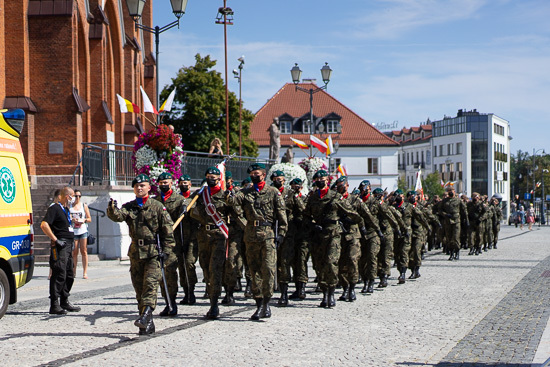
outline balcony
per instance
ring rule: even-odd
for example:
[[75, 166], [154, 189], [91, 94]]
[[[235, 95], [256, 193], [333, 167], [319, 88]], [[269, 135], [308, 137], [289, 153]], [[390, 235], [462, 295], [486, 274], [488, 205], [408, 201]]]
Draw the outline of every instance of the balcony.
[[413, 165], [415, 169], [425, 169], [425, 162], [415, 162]]

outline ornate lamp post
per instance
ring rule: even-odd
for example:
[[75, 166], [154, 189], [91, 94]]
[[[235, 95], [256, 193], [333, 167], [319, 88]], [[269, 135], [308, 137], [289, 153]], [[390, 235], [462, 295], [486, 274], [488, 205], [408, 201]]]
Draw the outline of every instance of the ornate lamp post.
[[[129, 14], [133, 19], [135, 23], [135, 27], [155, 35], [155, 52], [156, 74], [156, 97], [157, 109], [160, 108], [159, 71], [159, 38], [160, 34], [174, 27], [179, 25], [180, 18], [184, 15], [188, 0], [170, 0], [173, 12], [177, 19], [173, 22], [162, 27], [156, 26], [152, 28], [144, 25], [139, 22], [142, 16], [142, 14], [146, 1], [147, 0], [126, 0], [126, 2]], [[157, 122], [160, 123], [160, 116], [157, 116]]]
[[233, 17], [234, 13], [232, 9], [226, 6], [226, 0], [224, 0], [224, 5], [218, 9], [218, 13], [216, 19], [216, 24], [224, 24], [224, 42], [225, 64], [225, 91], [226, 113], [226, 138], [227, 154], [229, 155], [230, 144], [229, 131], [229, 114], [228, 91], [228, 73], [227, 50], [227, 25], [233, 25]]
[[239, 156], [242, 156], [242, 73], [243, 67], [245, 62], [244, 55], [237, 59], [241, 62], [240, 63], [238, 67], [239, 71], [238, 72], [235, 68], [233, 71], [234, 77], [238, 79], [239, 87]]
[[[309, 94], [310, 108], [310, 133], [313, 134], [318, 130], [321, 134], [324, 130], [324, 125], [320, 124], [320, 125], [317, 129], [313, 120], [313, 94], [318, 92], [327, 88], [327, 84], [329, 83], [332, 71], [327, 62], [321, 69], [322, 78], [324, 85], [320, 87], [307, 89], [297, 86], [301, 79], [302, 72], [299, 67], [297, 63], [295, 63], [295, 66], [290, 70], [292, 79], [295, 85], [295, 89]], [[310, 144], [310, 157], [312, 154], [312, 148]]]

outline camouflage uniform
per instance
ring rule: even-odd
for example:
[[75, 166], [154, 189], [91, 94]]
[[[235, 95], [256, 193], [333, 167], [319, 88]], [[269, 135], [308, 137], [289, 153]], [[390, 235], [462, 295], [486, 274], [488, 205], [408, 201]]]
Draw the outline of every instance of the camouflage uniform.
[[415, 279], [420, 277], [419, 269], [422, 264], [422, 249], [425, 242], [426, 236], [430, 226], [422, 206], [417, 204], [412, 205], [413, 208], [411, 214], [411, 246], [409, 256], [409, 267], [412, 272], [410, 279]]
[[491, 206], [493, 206], [494, 213], [492, 232], [493, 230], [493, 249], [497, 249], [498, 238], [500, 230], [500, 223], [502, 220], [502, 211], [499, 205], [493, 202], [491, 202]]
[[441, 205], [439, 209], [439, 213], [444, 219], [443, 225], [446, 239], [445, 240], [447, 246], [450, 253], [450, 258], [448, 260], [459, 259], [460, 243], [461, 219], [462, 218], [467, 215], [462, 201], [458, 197], [454, 196], [452, 197], [446, 197], [441, 201]]
[[490, 205], [485, 200], [484, 204], [487, 211], [487, 214], [485, 222], [484, 241], [484, 245], [483, 250], [487, 252], [487, 249], [492, 247], [493, 239], [493, 220], [495, 216], [494, 206]]
[[[362, 293], [372, 293], [374, 280], [377, 276], [378, 272], [378, 255], [380, 251], [381, 240], [384, 236], [380, 224], [381, 208], [379, 202], [371, 193], [361, 198], [364, 204], [371, 214], [373, 218], [373, 222], [372, 226], [367, 227], [368, 235], [361, 238], [361, 256], [359, 264], [361, 276], [365, 284]], [[378, 234], [374, 236], [373, 229]]]
[[226, 293], [226, 295], [221, 303], [230, 305], [234, 303], [233, 293], [242, 275], [242, 253], [244, 229], [246, 224], [242, 211], [240, 207], [231, 207], [229, 211], [228, 226], [229, 230], [228, 247], [228, 251], [224, 269], [223, 282]]
[[379, 287], [387, 287], [387, 281], [391, 273], [392, 262], [393, 258], [394, 230], [398, 236], [401, 236], [401, 230], [407, 228], [403, 222], [399, 213], [392, 207], [386, 204], [384, 201], [380, 200], [379, 204], [380, 208], [379, 212], [379, 223], [384, 236], [381, 242], [381, 247], [378, 256], [378, 275], [380, 278], [380, 282]]
[[[359, 259], [361, 255], [361, 248], [360, 241], [361, 235], [358, 224], [346, 216], [342, 217], [344, 232], [341, 238], [341, 247], [339, 263], [339, 280], [344, 289], [343, 293], [339, 300], [355, 301], [355, 292], [354, 290], [359, 278]], [[358, 207], [362, 206], [361, 202], [345, 193], [344, 200], [348, 203], [350, 207], [357, 211], [357, 207], [352, 205], [352, 198], [354, 203], [357, 201]], [[363, 219], [360, 224], [363, 229]]]
[[[185, 295], [183, 299], [180, 303], [193, 305], [195, 301], [194, 289], [198, 281], [196, 270], [196, 264], [198, 257], [198, 251], [197, 234], [199, 231], [199, 224], [188, 212], [175, 230], [176, 239], [182, 236], [181, 247], [176, 246], [176, 253], [178, 260], [178, 266], [180, 281], [180, 285], [183, 287]], [[198, 193], [198, 191], [186, 198], [182, 195], [184, 207], [188, 207]]]
[[470, 250], [469, 255], [478, 255], [481, 253], [482, 235], [481, 225], [486, 215], [487, 211], [485, 207], [481, 201], [476, 202], [474, 200], [467, 202], [467, 209], [470, 226], [469, 228], [470, 244]]
[[121, 209], [110, 205], [107, 210], [108, 217], [115, 222], [125, 221], [128, 225], [132, 243], [129, 250], [131, 280], [136, 293], [136, 298], [138, 302], [138, 308], [141, 312], [147, 305], [154, 310], [157, 302], [157, 295], [161, 274], [160, 263], [158, 257], [156, 233], [158, 234], [163, 251], [171, 257], [175, 242], [172, 227], [173, 223], [165, 207], [156, 200], [148, 199], [141, 208], [135, 199], [123, 205]]
[[402, 232], [402, 236], [396, 238], [395, 245], [395, 253], [396, 257], [395, 261], [397, 269], [400, 273], [399, 280], [400, 285], [405, 282], [405, 274], [407, 267], [409, 264], [409, 254], [411, 251], [411, 224], [414, 206], [403, 199], [399, 204], [396, 201], [395, 206], [396, 210], [401, 214], [401, 218], [404, 224], [404, 229]]

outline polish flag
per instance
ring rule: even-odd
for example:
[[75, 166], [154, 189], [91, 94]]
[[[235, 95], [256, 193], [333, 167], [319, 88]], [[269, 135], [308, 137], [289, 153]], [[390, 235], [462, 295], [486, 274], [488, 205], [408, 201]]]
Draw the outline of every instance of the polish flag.
[[424, 200], [424, 194], [421, 179], [421, 170], [419, 170], [416, 175], [416, 180], [415, 191], [420, 194], [421, 198], [421, 200]]
[[317, 148], [320, 152], [324, 154], [327, 152], [328, 148], [327, 144], [318, 138], [312, 135], [310, 135], [310, 140], [311, 144]]

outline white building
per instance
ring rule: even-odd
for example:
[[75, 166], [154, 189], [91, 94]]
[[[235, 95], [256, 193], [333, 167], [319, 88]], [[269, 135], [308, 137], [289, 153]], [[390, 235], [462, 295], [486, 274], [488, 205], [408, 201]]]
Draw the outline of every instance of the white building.
[[456, 191], [470, 196], [474, 191], [490, 197], [497, 194], [502, 196], [502, 206], [505, 214], [509, 213], [510, 193], [510, 129], [509, 122], [493, 114], [483, 114], [474, 109], [473, 111], [467, 111], [459, 110], [456, 117], [446, 117], [442, 120], [433, 122], [433, 136], [432, 140], [433, 162], [433, 170], [441, 173], [444, 181], [456, 181]]
[[[288, 147], [293, 147], [294, 157], [294, 164], [307, 157], [306, 153], [300, 150], [289, 138], [292, 137], [309, 144], [310, 133], [323, 141], [330, 135], [338, 149], [332, 156], [330, 160], [330, 171], [335, 172], [339, 164], [345, 166], [349, 180], [350, 190], [358, 186], [362, 180], [368, 179], [374, 189], [378, 187], [391, 191], [397, 188], [398, 173], [397, 169], [399, 145], [325, 91], [320, 91], [313, 96], [313, 126], [310, 122], [310, 107], [309, 94], [295, 89], [295, 84], [287, 83], [257, 112], [251, 127], [251, 138], [259, 144], [259, 158], [269, 158], [269, 147], [270, 143], [269, 128], [274, 118], [278, 118], [280, 127], [281, 157]], [[300, 83], [299, 87], [309, 90], [318, 88], [314, 83]], [[321, 154], [314, 148], [314, 152], [318, 158]]]

